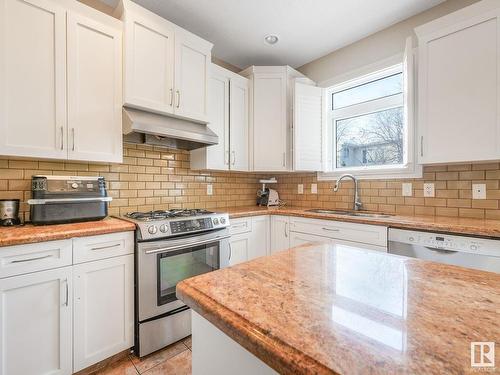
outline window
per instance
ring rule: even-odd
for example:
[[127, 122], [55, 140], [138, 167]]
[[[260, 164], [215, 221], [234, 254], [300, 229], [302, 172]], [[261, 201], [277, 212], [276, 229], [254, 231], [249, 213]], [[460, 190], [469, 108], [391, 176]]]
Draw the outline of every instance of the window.
[[413, 124], [407, 121], [408, 115], [407, 101], [408, 94], [404, 74], [405, 64], [401, 63], [376, 71], [334, 86], [328, 90], [330, 102], [327, 152], [331, 155], [329, 163], [329, 172], [320, 174], [323, 179], [334, 178], [344, 173], [352, 173], [360, 177], [367, 176], [371, 178], [410, 177], [418, 177], [421, 173], [421, 168], [415, 166], [413, 154]]

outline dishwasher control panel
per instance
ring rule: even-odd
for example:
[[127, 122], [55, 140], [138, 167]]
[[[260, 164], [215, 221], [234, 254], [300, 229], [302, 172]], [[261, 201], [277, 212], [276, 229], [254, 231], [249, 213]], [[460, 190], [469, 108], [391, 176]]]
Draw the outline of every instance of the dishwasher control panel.
[[472, 253], [495, 256], [500, 257], [500, 240], [488, 239], [435, 233], [394, 229], [389, 229], [389, 242], [396, 242], [444, 250]]

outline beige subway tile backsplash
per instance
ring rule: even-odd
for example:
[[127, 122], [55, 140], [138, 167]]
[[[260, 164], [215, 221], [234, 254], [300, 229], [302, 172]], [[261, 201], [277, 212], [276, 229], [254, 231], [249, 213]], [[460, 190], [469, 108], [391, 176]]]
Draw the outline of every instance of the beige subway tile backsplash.
[[[151, 146], [125, 144], [124, 149], [124, 159], [122, 164], [104, 164], [0, 158], [0, 199], [13, 198], [27, 200], [30, 196], [30, 179], [33, 174], [77, 175], [104, 176], [107, 181], [109, 195], [114, 198], [109, 211], [113, 215], [119, 215], [130, 211], [181, 208], [217, 208], [255, 205], [256, 192], [260, 187], [258, 180], [275, 174], [198, 171], [189, 169], [189, 152], [159, 148]], [[500, 163], [495, 163], [424, 166], [423, 178], [407, 180], [361, 180], [359, 185], [361, 199], [366, 209], [388, 213], [407, 215], [428, 215], [500, 219]], [[334, 181], [318, 181], [315, 173], [276, 174], [279, 183], [274, 186], [288, 206], [347, 209], [352, 208], [354, 189], [352, 182], [346, 180], [337, 194], [333, 192]], [[472, 200], [472, 184], [487, 184], [487, 200]], [[435, 198], [428, 198], [423, 196], [423, 182], [435, 183]], [[411, 182], [413, 186], [413, 197], [403, 197], [401, 193], [402, 182]], [[22, 204], [21, 209], [25, 219], [29, 219], [27, 204]], [[213, 184], [213, 196], [206, 195], [207, 183]], [[318, 194], [310, 194], [312, 183], [318, 184]], [[304, 184], [304, 194], [297, 194], [297, 184]]]
[[[125, 144], [124, 149], [124, 159], [122, 164], [105, 164], [52, 161], [0, 158], [0, 199], [11, 198], [25, 200], [30, 198], [30, 176], [38, 174], [102, 176], [106, 178], [109, 195], [113, 197], [109, 210], [110, 215], [119, 215], [130, 211], [181, 208], [209, 208], [254, 205], [260, 177], [256, 174], [248, 173], [194, 171], [189, 169], [189, 152], [176, 150], [158, 148], [151, 146]], [[29, 220], [28, 204], [22, 204], [21, 210], [25, 220]], [[209, 197], [206, 193], [206, 183], [213, 184], [213, 195]], [[235, 189], [237, 194], [233, 194]]]

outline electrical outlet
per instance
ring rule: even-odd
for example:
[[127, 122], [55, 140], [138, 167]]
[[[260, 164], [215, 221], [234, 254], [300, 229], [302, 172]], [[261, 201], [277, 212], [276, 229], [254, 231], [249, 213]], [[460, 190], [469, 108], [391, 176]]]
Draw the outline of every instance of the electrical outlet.
[[412, 183], [402, 183], [402, 196], [412, 196]]
[[208, 184], [207, 187], [207, 195], [213, 195], [213, 186], [212, 184]]
[[486, 199], [486, 184], [472, 184], [472, 199]]
[[300, 194], [304, 194], [304, 185], [302, 184], [298, 184], [297, 189], [297, 193]]
[[312, 185], [311, 183], [311, 194], [317, 194], [317, 184], [313, 183]]
[[434, 197], [435, 195], [435, 187], [434, 183], [424, 183], [423, 187], [424, 191], [424, 197]]

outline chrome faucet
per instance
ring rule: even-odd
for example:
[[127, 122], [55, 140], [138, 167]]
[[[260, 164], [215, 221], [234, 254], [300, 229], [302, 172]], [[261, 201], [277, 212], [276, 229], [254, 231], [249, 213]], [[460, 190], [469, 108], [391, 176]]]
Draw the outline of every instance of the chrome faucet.
[[354, 183], [355, 194], [354, 195], [354, 200], [353, 209], [357, 211], [361, 209], [362, 208], [362, 204], [359, 198], [358, 187], [358, 180], [351, 174], [342, 174], [337, 180], [333, 190], [334, 192], [338, 192], [339, 188], [340, 188], [340, 184], [343, 179], [348, 178], [352, 179]]

